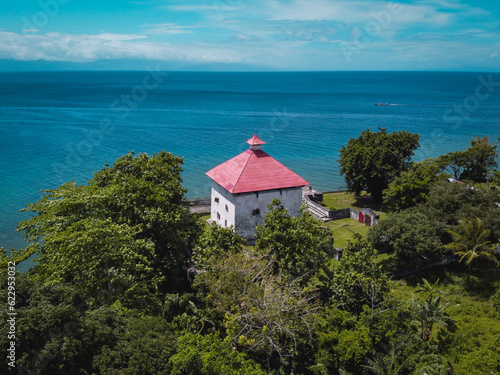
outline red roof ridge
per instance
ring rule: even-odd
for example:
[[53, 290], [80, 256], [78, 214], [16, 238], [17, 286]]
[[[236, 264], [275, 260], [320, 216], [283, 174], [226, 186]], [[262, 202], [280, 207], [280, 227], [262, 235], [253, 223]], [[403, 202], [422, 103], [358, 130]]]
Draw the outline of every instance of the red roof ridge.
[[[237, 180], [236, 181], [236, 182], [231, 190], [234, 190], [236, 187], [243, 174], [243, 172], [245, 169], [252, 155], [250, 155], [247, 159]], [[253, 150], [248, 150], [246, 151], [248, 154], [248, 151], [252, 151]], [[255, 152], [250, 152], [253, 154], [255, 154]]]

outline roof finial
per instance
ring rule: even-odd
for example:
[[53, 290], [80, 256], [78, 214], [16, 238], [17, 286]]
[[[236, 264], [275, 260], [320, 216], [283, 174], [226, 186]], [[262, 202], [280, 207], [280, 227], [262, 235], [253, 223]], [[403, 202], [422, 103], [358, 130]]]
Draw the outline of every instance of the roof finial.
[[263, 141], [255, 134], [254, 133], [253, 137], [246, 141], [250, 144], [250, 149], [253, 150], [260, 150], [262, 144], [266, 144], [267, 143]]

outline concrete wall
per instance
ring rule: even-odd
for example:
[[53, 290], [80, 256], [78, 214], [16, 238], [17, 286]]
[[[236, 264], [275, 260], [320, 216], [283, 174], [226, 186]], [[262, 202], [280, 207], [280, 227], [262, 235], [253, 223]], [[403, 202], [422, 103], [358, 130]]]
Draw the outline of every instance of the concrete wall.
[[269, 205], [274, 198], [280, 199], [282, 205], [288, 212], [291, 216], [298, 216], [302, 201], [302, 191], [300, 187], [264, 191], [248, 193], [232, 194], [215, 182], [212, 183], [211, 207], [211, 219], [219, 225], [223, 227], [228, 227], [233, 225], [240, 235], [245, 236], [246, 239], [251, 242], [255, 239], [255, 227], [260, 224], [263, 224], [263, 219], [267, 211]]
[[236, 212], [235, 223], [235, 227], [239, 234], [245, 236], [251, 243], [255, 238], [255, 227], [260, 224], [263, 224], [263, 219], [268, 209], [268, 206], [274, 198], [280, 199], [282, 206], [288, 210], [289, 215], [294, 216], [298, 216], [302, 201], [302, 191], [299, 186], [294, 188], [290, 188], [255, 192], [251, 193], [243, 193], [235, 195], [235, 208]]
[[349, 208], [345, 208], [347, 209], [342, 209], [330, 211], [330, 217], [334, 220], [336, 220], [350, 217], [350, 213], [351, 209]]
[[235, 196], [230, 193], [225, 189], [221, 186], [215, 182], [212, 183], [211, 204], [211, 218], [214, 222], [223, 227], [228, 227], [232, 225], [236, 228], [235, 221]]
[[311, 194], [305, 194], [303, 195], [303, 199], [306, 204], [307, 204], [309, 211], [313, 217], [317, 218], [318, 219], [330, 218], [331, 211], [324, 207], [314, 201]]

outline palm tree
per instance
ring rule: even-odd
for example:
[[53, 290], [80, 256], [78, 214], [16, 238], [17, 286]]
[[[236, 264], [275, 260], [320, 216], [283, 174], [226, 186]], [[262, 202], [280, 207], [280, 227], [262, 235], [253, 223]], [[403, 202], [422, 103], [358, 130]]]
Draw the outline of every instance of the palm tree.
[[458, 225], [454, 226], [454, 230], [447, 229], [447, 232], [452, 236], [453, 241], [443, 247], [447, 249], [453, 250], [455, 254], [461, 257], [459, 261], [462, 262], [465, 258], [465, 263], [468, 267], [468, 271], [467, 282], [469, 279], [472, 265], [475, 260], [479, 258], [485, 258], [494, 262], [499, 266], [499, 261], [493, 253], [495, 245], [491, 243], [488, 239], [490, 235], [490, 230], [485, 228], [481, 219], [477, 217], [476, 218], [460, 220]]
[[434, 297], [434, 293], [442, 293], [442, 291], [437, 289], [439, 281], [438, 278], [433, 285], [424, 278], [423, 279], [423, 284], [415, 291], [418, 293], [422, 292], [428, 294], [427, 299], [424, 303], [414, 302], [418, 312], [421, 326], [419, 335], [422, 340], [428, 340], [432, 339], [432, 330], [434, 325], [438, 325], [447, 327], [448, 323], [452, 323], [455, 321], [451, 318], [445, 315], [445, 311], [450, 303], [448, 303], [441, 305], [441, 300], [439, 296]]
[[390, 346], [389, 350], [387, 355], [378, 354], [374, 360], [367, 358], [368, 365], [362, 365], [363, 368], [376, 375], [398, 375], [403, 369], [405, 364], [409, 358], [405, 359], [399, 366], [396, 351], [394, 346]]

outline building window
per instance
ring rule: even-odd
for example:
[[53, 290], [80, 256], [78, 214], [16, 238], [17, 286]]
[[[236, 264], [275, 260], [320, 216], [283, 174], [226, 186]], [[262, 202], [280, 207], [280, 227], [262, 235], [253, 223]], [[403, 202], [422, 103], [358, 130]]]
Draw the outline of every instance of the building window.
[[219, 197], [215, 197], [214, 200], [217, 204], [219, 201]]
[[225, 208], [226, 212], [228, 212], [228, 206], [226, 203]]
[[256, 209], [252, 211], [252, 215], [259, 215], [260, 213], [260, 209]]
[[221, 213], [217, 212], [217, 219], [220, 220], [220, 214]]
[[227, 227], [227, 220], [225, 220], [225, 227]]

